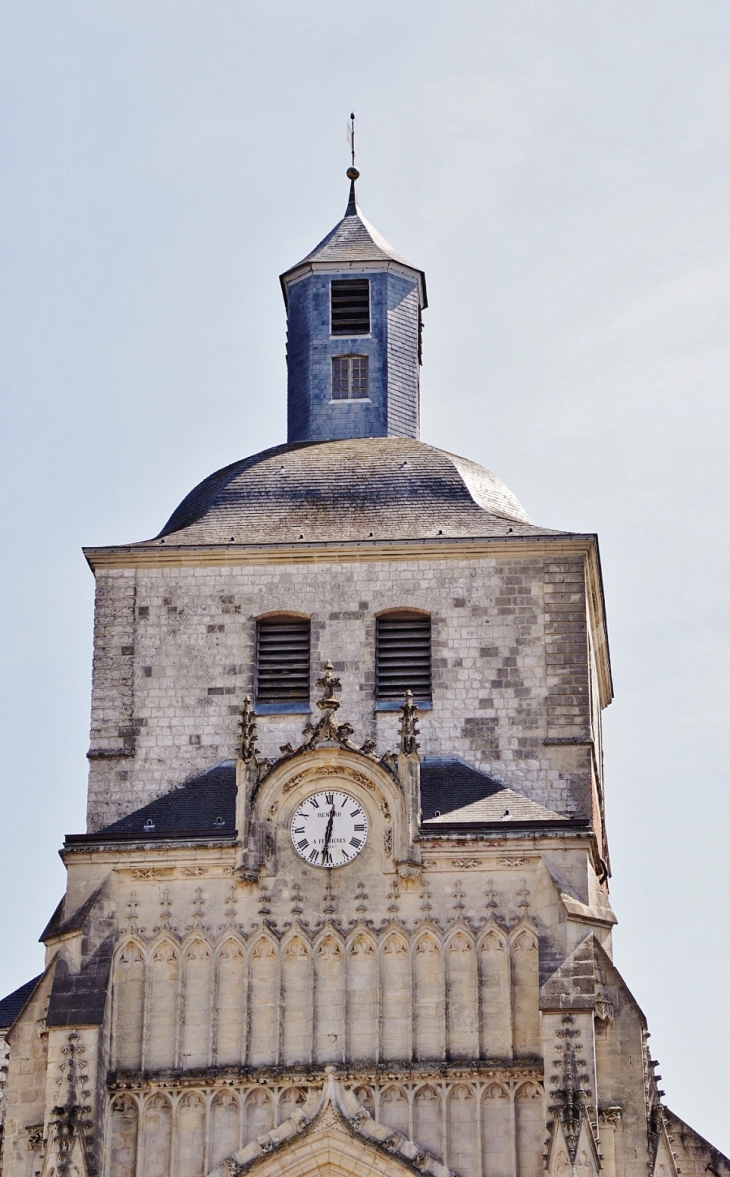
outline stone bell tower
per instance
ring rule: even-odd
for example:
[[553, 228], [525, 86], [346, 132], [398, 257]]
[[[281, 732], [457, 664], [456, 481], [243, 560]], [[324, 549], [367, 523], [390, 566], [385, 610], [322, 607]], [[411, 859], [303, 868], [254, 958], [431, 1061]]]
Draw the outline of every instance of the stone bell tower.
[[152, 539], [85, 549], [96, 591], [87, 829], [64, 840], [67, 888], [43, 933], [45, 970], [0, 1004], [1, 1177], [414, 1177], [730, 1177], [730, 1162], [665, 1106], [644, 1017], [614, 962], [601, 719], [612, 685], [597, 538], [535, 525], [512, 492], [487, 468], [418, 440], [419, 321], [426, 302], [424, 274], [396, 255], [360, 215], [352, 176], [347, 214], [317, 248], [282, 277], [288, 324], [289, 442], [234, 462], [196, 485]]

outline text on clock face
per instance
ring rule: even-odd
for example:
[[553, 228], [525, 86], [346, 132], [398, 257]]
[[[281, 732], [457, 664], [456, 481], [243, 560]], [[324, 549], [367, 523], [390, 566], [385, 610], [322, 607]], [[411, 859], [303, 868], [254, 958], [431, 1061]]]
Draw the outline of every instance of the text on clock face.
[[347, 793], [336, 791], [322, 791], [309, 796], [298, 808], [291, 822], [291, 838], [293, 846], [301, 858], [312, 865], [330, 867], [344, 865], [358, 855], [367, 841], [368, 825], [366, 814], [358, 801]]

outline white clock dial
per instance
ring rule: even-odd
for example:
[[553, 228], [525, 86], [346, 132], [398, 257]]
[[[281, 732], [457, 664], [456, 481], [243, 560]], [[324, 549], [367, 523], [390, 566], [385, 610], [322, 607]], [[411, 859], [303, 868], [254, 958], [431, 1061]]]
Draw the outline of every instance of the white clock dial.
[[351, 862], [364, 848], [368, 834], [368, 820], [363, 808], [358, 801], [345, 792], [336, 790], [318, 792], [311, 795], [299, 806], [291, 822], [291, 839], [295, 850], [304, 861], [316, 867], [336, 867]]

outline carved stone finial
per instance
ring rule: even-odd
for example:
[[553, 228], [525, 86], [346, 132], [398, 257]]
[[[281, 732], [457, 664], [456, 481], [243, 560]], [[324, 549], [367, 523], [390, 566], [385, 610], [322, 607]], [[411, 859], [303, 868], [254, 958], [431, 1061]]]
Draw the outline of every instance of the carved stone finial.
[[571, 1164], [575, 1164], [581, 1127], [587, 1116], [588, 1091], [589, 1083], [586, 1060], [578, 1054], [583, 1048], [577, 1041], [581, 1036], [581, 1030], [574, 1028], [574, 1017], [567, 1013], [561, 1018], [562, 1028], [556, 1032], [557, 1041], [555, 1047], [556, 1054], [563, 1057], [556, 1058], [555, 1065], [563, 1072], [554, 1075], [552, 1081], [555, 1086], [551, 1092], [553, 1103], [548, 1109], [561, 1122]]
[[327, 660], [324, 664], [322, 677], [319, 678], [316, 685], [322, 690], [323, 694], [321, 699], [317, 701], [317, 708], [323, 711], [335, 711], [339, 709], [341, 703], [335, 697], [334, 692], [341, 690], [341, 680], [333, 674], [334, 667], [331, 661]]
[[256, 714], [253, 710], [250, 696], [246, 695], [240, 717], [240, 757], [245, 762], [256, 761], [258, 752], [257, 737]]
[[301, 888], [299, 883], [294, 883], [292, 889], [292, 900], [291, 911], [292, 915], [297, 916], [301, 915], [304, 909], [302, 901]]
[[323, 713], [321, 718], [315, 725], [308, 721], [303, 730], [305, 741], [303, 748], [312, 749], [323, 743], [335, 743], [352, 750], [358, 750], [349, 738], [355, 733], [353, 727], [347, 722], [338, 724], [334, 716], [341, 703], [335, 697], [334, 692], [341, 689], [341, 682], [333, 673], [333, 664], [328, 660], [324, 665], [324, 672], [321, 678], [317, 680], [317, 686], [322, 689], [323, 695], [316, 705]]
[[392, 880], [390, 889], [387, 898], [391, 901], [387, 910], [394, 914], [399, 911], [400, 903], [400, 890], [397, 877]]
[[529, 910], [529, 900], [530, 892], [526, 885], [526, 880], [522, 879], [520, 888], [517, 892], [519, 899], [517, 906], [525, 915]]
[[323, 910], [324, 914], [328, 916], [333, 914], [335, 910], [335, 898], [332, 885], [332, 871], [328, 868], [324, 897]]
[[416, 753], [420, 746], [416, 738], [419, 734], [418, 717], [419, 708], [413, 702], [413, 693], [407, 689], [400, 713], [401, 717], [400, 728], [400, 749], [404, 754], [409, 755]]

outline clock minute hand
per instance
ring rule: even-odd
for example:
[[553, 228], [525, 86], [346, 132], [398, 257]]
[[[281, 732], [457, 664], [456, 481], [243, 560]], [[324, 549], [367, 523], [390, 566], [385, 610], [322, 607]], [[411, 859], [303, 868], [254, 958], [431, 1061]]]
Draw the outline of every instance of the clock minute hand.
[[326, 829], [324, 842], [323, 855], [323, 862], [327, 860], [329, 844], [332, 835], [335, 810], [334, 803], [333, 805]]

